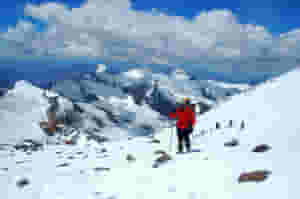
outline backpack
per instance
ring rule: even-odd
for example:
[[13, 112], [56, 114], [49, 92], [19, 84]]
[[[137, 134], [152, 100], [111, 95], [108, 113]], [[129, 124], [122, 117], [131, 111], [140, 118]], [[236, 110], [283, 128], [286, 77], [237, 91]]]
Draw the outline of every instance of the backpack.
[[[186, 104], [185, 106], [184, 104], [184, 110], [187, 106], [188, 107], [195, 113], [195, 104]], [[189, 124], [187, 130], [188, 131], [191, 133], [192, 133], [194, 128], [191, 121], [189, 121]]]

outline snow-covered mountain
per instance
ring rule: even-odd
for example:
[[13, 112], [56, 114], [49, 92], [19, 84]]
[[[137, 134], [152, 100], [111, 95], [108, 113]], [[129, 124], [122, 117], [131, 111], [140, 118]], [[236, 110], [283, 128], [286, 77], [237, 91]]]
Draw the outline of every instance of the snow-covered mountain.
[[[237, 85], [213, 82], [201, 80], [192, 80], [189, 78], [187, 73], [180, 69], [174, 69], [173, 73], [168, 74], [160, 73], [153, 73], [150, 69], [143, 67], [145, 68], [134, 68], [119, 74], [113, 74], [104, 71], [86, 74], [84, 74], [75, 78], [56, 83], [54, 90], [64, 96], [75, 101], [86, 102], [96, 101], [98, 98], [105, 99], [114, 96], [122, 99], [126, 99], [128, 95], [132, 96], [136, 104], [140, 105], [146, 102], [153, 109], [165, 115], [175, 108], [177, 99], [181, 99], [185, 96], [192, 98], [193, 102], [198, 103], [201, 111], [204, 112], [217, 103], [228, 98], [228, 97], [239, 93], [245, 90], [246, 85]], [[154, 82], [157, 81], [158, 87], [154, 89]], [[185, 78], [182, 77], [184, 74]]]
[[[223, 99], [224, 96], [236, 94], [241, 91], [236, 88], [226, 88], [204, 81], [184, 79], [173, 79], [162, 73], [154, 73], [150, 70], [146, 68], [132, 69], [126, 73], [116, 74], [111, 74], [105, 71], [102, 66], [98, 66], [104, 70], [93, 73], [85, 73], [68, 80], [55, 82], [52, 92], [61, 95], [59, 99], [65, 101], [61, 104], [71, 104], [67, 106], [77, 108], [76, 115], [80, 116], [80, 122], [76, 122], [75, 128], [79, 128], [84, 132], [93, 132], [97, 134], [105, 134], [109, 137], [113, 138], [117, 138], [119, 134], [109, 133], [114, 128], [116, 132], [123, 131], [123, 136], [134, 135], [141, 135], [150, 134], [158, 130], [165, 125], [165, 116], [176, 107], [178, 100], [186, 96], [192, 97], [193, 102], [198, 103], [201, 112], [205, 112], [215, 105], [218, 99]], [[46, 119], [46, 110], [49, 106], [49, 104], [42, 94], [44, 90], [36, 87], [25, 81], [19, 81], [12, 90], [0, 98], [1, 116], [3, 125], [1, 125], [3, 132], [9, 131], [11, 133], [4, 133], [3, 143], [12, 142], [26, 137], [29, 131], [28, 139], [35, 138], [40, 140], [43, 134], [39, 128], [38, 123]], [[71, 118], [75, 120], [72, 112], [74, 108], [68, 108], [71, 115]], [[156, 79], [158, 83], [157, 87], [153, 83]], [[60, 113], [62, 118], [64, 113], [63, 109]], [[136, 75], [138, 72], [140, 75], [138, 79]], [[23, 132], [19, 129], [27, 129]], [[36, 130], [28, 130], [32, 128]], [[18, 124], [15, 129], [15, 124]], [[10, 120], [15, 122], [8, 122]]]
[[[7, 91], [5, 95], [0, 98], [0, 125], [1, 139], [0, 143], [6, 143], [4, 144], [15, 143], [19, 141], [19, 140], [26, 139], [42, 140], [44, 135], [42, 131], [39, 126], [39, 122], [46, 120], [46, 110], [49, 106], [48, 100], [43, 97], [43, 90], [34, 86], [26, 81], [18, 81], [13, 89]], [[68, 100], [64, 98], [60, 98], [59, 102], [64, 109], [70, 109], [71, 104]]]
[[[90, 144], [78, 146], [48, 146], [45, 150], [30, 154], [26, 154], [13, 150], [8, 150], [3, 146], [0, 152], [1, 173], [0, 184], [3, 189], [2, 198], [22, 198], [26, 199], [37, 198], [64, 198], [119, 199], [123, 198], [138, 199], [143, 198], [147, 199], [184, 198], [196, 199], [211, 198], [233, 199], [274, 198], [284, 198], [295, 199], [299, 197], [298, 182], [300, 175], [297, 171], [298, 167], [297, 157], [300, 153], [299, 140], [300, 123], [298, 122], [297, 109], [300, 99], [300, 94], [296, 92], [300, 73], [299, 69], [283, 75], [279, 78], [261, 85], [254, 90], [232, 97], [230, 101], [221, 104], [198, 118], [192, 141], [193, 153], [182, 155], [175, 155], [176, 137], [172, 133], [174, 129], [168, 128], [163, 129], [154, 136], [161, 142], [155, 142], [149, 137], [137, 137], [132, 139], [105, 143], [94, 145]], [[266, 176], [254, 178], [263, 180], [253, 183], [239, 180], [239, 175], [258, 170], [268, 170]], [[259, 153], [252, 151], [256, 146], [262, 144], [268, 145], [270, 149]], [[134, 105], [132, 99], [122, 100], [122, 103]], [[240, 129], [240, 121], [245, 120], [245, 129]], [[233, 127], [227, 127], [229, 120], [233, 120]], [[216, 130], [216, 122], [221, 122], [221, 128]], [[236, 144], [226, 144], [234, 139]], [[164, 151], [163, 155], [157, 155], [158, 151]], [[156, 166], [152, 166], [163, 160], [166, 160]], [[94, 113], [93, 107], [84, 107], [90, 109]], [[103, 105], [99, 105], [104, 110]]]
[[170, 75], [172, 79], [173, 78], [179, 80], [188, 80], [192, 78], [184, 71], [184, 70], [180, 68], [177, 68], [173, 70]]

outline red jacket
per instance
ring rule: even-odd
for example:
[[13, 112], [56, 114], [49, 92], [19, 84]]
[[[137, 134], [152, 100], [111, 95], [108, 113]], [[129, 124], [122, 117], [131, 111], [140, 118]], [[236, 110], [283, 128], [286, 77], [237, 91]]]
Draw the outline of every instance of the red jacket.
[[176, 119], [178, 120], [176, 125], [177, 125], [178, 128], [183, 129], [188, 128], [189, 122], [191, 122], [193, 127], [194, 127], [195, 123], [196, 123], [196, 119], [194, 110], [191, 107], [194, 105], [185, 105], [185, 106], [178, 108], [177, 108], [175, 112], [169, 114], [170, 118]]

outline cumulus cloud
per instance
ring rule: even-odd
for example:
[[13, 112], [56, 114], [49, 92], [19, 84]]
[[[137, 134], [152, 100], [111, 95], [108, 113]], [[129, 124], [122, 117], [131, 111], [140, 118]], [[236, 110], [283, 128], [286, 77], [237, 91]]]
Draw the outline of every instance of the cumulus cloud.
[[[195, 70], [199, 69], [223, 74], [232, 77], [244, 78], [254, 77], [286, 71], [296, 64], [299, 56], [297, 53], [300, 40], [300, 30], [296, 30], [283, 34], [278, 37], [273, 36], [265, 27], [253, 24], [241, 24], [236, 15], [229, 10], [213, 10], [200, 12], [196, 17], [190, 20], [180, 16], [169, 16], [156, 10], [148, 11], [137, 11], [133, 9], [129, 0], [87, 0], [78, 8], [68, 8], [65, 4], [55, 3], [46, 3], [38, 5], [28, 4], [24, 9], [26, 15], [47, 24], [46, 29], [42, 32], [38, 32], [33, 24], [25, 21], [20, 21], [15, 28], [9, 28], [7, 32], [0, 34], [2, 40], [17, 42], [18, 45], [12, 45], [5, 55], [19, 53], [34, 56], [50, 56], [62, 57], [70, 59], [81, 57], [88, 59], [96, 59], [100, 61], [116, 61], [126, 63], [135, 63], [142, 66], [149, 65], [185, 66], [186, 68]], [[20, 52], [14, 48], [22, 49]]]

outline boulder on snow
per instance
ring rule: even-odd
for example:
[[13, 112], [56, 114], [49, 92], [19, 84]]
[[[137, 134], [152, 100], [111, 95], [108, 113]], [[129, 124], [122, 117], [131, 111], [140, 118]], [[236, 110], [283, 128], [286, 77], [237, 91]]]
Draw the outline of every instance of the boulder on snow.
[[19, 179], [16, 183], [17, 187], [22, 188], [23, 188], [31, 183], [30, 182], [27, 178], [23, 178]]
[[37, 151], [43, 148], [43, 145], [40, 143], [36, 141], [28, 139], [24, 140], [22, 142], [15, 145], [14, 146], [15, 149], [18, 150], [22, 150], [24, 152], [33, 151]]
[[238, 181], [239, 183], [246, 182], [260, 182], [266, 180], [266, 179], [271, 173], [271, 171], [265, 170], [256, 170], [258, 171], [248, 172], [242, 173], [239, 177]]
[[160, 154], [162, 155], [156, 159], [154, 165], [153, 163], [153, 168], [157, 168], [162, 164], [166, 163], [167, 161], [172, 160], [172, 158], [169, 154], [165, 153], [162, 153], [164, 154]]
[[151, 142], [151, 143], [160, 144], [160, 140], [156, 139], [152, 139]]
[[110, 171], [110, 168], [102, 167], [98, 167], [94, 168], [94, 171], [98, 172], [103, 171]]
[[105, 135], [98, 135], [94, 133], [90, 132], [87, 132], [88, 136], [87, 137], [88, 140], [93, 140], [100, 144], [101, 143], [109, 141], [109, 138], [104, 136]]
[[216, 129], [220, 129], [221, 128], [221, 124], [218, 122], [216, 122]]
[[132, 162], [136, 161], [136, 158], [131, 154], [127, 154], [126, 159], [127, 161]]
[[260, 144], [262, 145], [258, 145], [251, 151], [253, 152], [262, 153], [260, 152], [265, 152], [271, 149], [271, 147], [269, 145], [265, 144]]
[[224, 143], [224, 146], [227, 147], [234, 147], [239, 145], [239, 141], [236, 139], [231, 139], [233, 140]]
[[163, 154], [161, 155], [166, 154], [166, 152], [162, 150], [157, 150], [153, 153], [158, 155], [161, 154]]
[[66, 167], [70, 166], [70, 163], [64, 163], [60, 164], [56, 166], [57, 168], [62, 167]]

